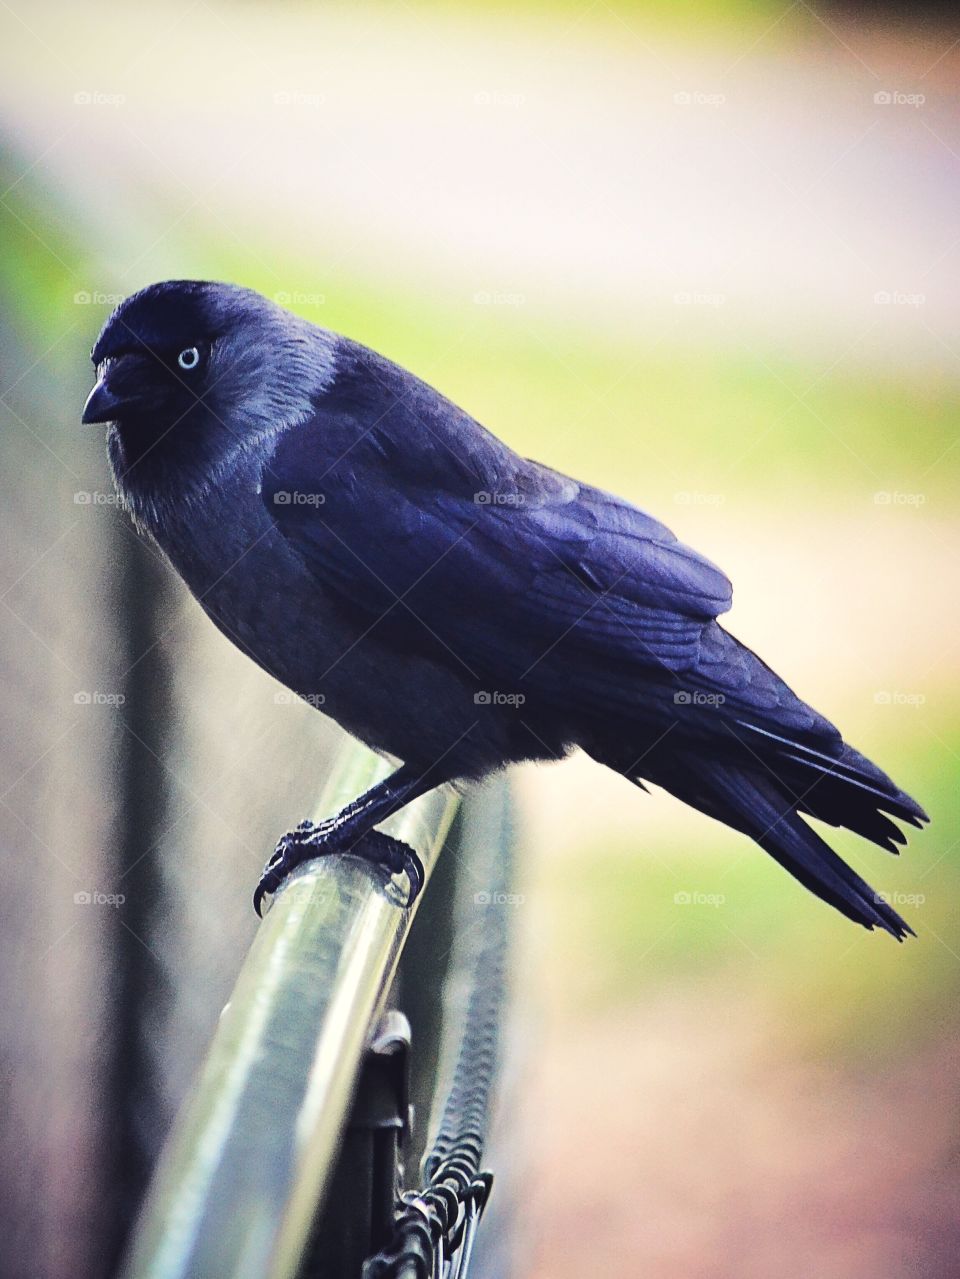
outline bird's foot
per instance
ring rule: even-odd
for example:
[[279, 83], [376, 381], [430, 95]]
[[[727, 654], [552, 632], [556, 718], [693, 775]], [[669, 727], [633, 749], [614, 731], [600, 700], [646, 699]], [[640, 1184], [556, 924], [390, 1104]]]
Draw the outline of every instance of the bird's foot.
[[282, 836], [264, 869], [254, 894], [253, 905], [259, 917], [264, 897], [273, 894], [294, 869], [303, 862], [312, 858], [337, 853], [349, 853], [385, 868], [390, 875], [405, 873], [409, 882], [407, 907], [413, 904], [424, 883], [424, 868], [416, 852], [403, 842], [374, 829], [358, 837], [352, 837], [346, 825], [332, 818], [318, 824], [308, 821], [301, 822], [294, 830]]

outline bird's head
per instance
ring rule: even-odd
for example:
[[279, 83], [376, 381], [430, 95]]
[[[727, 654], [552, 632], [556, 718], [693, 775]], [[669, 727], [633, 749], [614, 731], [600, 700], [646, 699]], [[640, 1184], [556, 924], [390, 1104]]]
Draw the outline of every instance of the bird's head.
[[83, 408], [83, 423], [108, 423], [108, 444], [112, 466], [122, 493], [165, 482], [186, 485], [199, 480], [228, 459], [305, 416], [333, 373], [333, 336], [301, 320], [252, 290], [226, 284], [191, 281], [171, 281], [152, 285], [125, 299], [108, 319], [91, 353], [98, 379]]

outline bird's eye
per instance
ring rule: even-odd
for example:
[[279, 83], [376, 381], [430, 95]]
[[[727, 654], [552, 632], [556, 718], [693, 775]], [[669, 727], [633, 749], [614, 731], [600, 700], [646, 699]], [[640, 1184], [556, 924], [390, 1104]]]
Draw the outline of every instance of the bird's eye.
[[178, 354], [177, 361], [178, 365], [186, 371], [190, 371], [196, 368], [200, 361], [200, 353], [197, 347], [191, 347], [185, 349]]

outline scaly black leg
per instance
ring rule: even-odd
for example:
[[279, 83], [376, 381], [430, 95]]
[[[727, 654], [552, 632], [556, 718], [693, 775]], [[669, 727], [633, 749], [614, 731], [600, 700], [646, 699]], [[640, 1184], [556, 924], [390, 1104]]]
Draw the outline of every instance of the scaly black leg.
[[346, 806], [340, 813], [317, 824], [305, 820], [280, 839], [272, 856], [264, 869], [254, 895], [254, 909], [259, 916], [264, 895], [273, 893], [296, 866], [311, 858], [332, 853], [350, 853], [385, 867], [391, 874], [406, 872], [410, 885], [408, 906], [415, 900], [424, 883], [424, 868], [415, 851], [402, 842], [374, 829], [377, 824], [447, 779], [404, 765], [389, 777]]

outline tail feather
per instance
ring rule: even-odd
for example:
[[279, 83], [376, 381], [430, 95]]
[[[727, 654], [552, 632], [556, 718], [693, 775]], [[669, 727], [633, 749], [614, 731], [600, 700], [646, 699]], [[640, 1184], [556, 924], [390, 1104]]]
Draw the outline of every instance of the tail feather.
[[[784, 792], [773, 776], [765, 776], [753, 769], [685, 755], [667, 775], [651, 779], [695, 808], [750, 836], [807, 888], [847, 917], [869, 929], [882, 928], [900, 941], [908, 934], [915, 935], [906, 921], [823, 841], [806, 823], [797, 810], [811, 812], [813, 807]], [[872, 807], [872, 822], [866, 807], [855, 807], [849, 812], [818, 801], [816, 816], [850, 828], [889, 848], [891, 823]], [[831, 791], [831, 804], [839, 804]], [[902, 842], [901, 831], [893, 827]]]
[[[737, 726], [762, 735], [766, 743], [765, 755], [769, 753], [773, 772], [782, 780], [819, 797], [829, 791], [831, 797], [842, 796], [841, 803], [855, 803], [855, 789], [863, 791], [863, 803], [882, 810], [917, 827], [929, 820], [927, 814], [910, 796], [898, 788], [886, 774], [859, 752], [845, 743], [840, 742], [840, 753], [833, 754], [813, 748], [741, 720]], [[846, 821], [832, 823], [846, 825]]]
[[[666, 724], [652, 740], [635, 739], [637, 763], [624, 770], [635, 782], [642, 763], [643, 776], [699, 810], [750, 836], [804, 885], [849, 918], [870, 929], [880, 927], [900, 940], [913, 929], [825, 843], [805, 819], [813, 818], [851, 830], [894, 854], [906, 840], [896, 821], [919, 827], [929, 819], [923, 809], [875, 765], [845, 742], [837, 728], [794, 693], [770, 667], [716, 623], [703, 629], [696, 668], [684, 674], [692, 686], [715, 697], [678, 699], [675, 689], [668, 705], [654, 704]], [[617, 768], [611, 751], [590, 751]]]

